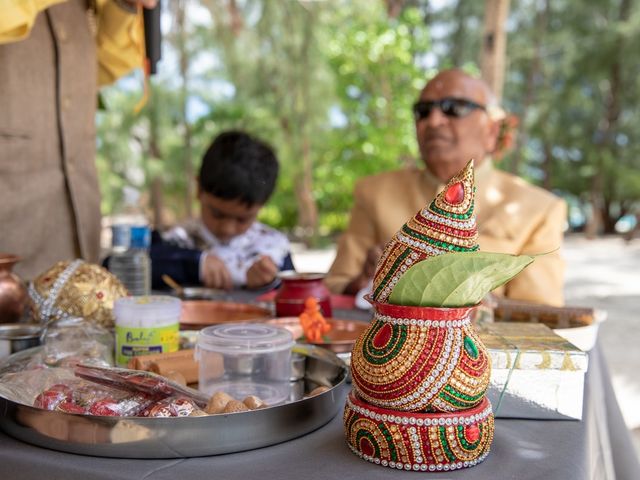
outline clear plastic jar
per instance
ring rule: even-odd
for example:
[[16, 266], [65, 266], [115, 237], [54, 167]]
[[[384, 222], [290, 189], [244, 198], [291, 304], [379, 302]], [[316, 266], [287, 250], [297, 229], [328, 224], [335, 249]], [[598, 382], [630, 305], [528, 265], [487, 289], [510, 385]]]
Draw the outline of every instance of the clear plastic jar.
[[199, 333], [196, 349], [196, 357], [199, 362], [199, 389], [209, 395], [221, 390], [239, 400], [243, 400], [247, 395], [255, 395], [269, 405], [274, 405], [284, 402], [290, 395], [291, 359], [291, 349], [294, 343], [293, 337], [289, 331], [283, 328], [265, 324], [238, 323], [217, 325], [205, 328]]
[[168, 296], [135, 296], [122, 298], [115, 301], [114, 308], [114, 314], [116, 318], [116, 363], [120, 366], [125, 366], [132, 357], [140, 355], [173, 352], [178, 350], [179, 344], [179, 324], [181, 312], [181, 300]]

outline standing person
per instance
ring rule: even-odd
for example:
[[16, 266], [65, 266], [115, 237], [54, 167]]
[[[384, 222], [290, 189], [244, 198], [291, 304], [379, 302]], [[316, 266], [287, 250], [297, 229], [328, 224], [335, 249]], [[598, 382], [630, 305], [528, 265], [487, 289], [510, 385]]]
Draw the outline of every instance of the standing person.
[[479, 244], [482, 251], [515, 254], [548, 254], [537, 258], [535, 262], [498, 292], [509, 298], [553, 305], [563, 305], [563, 279], [564, 265], [558, 251], [561, 246], [566, 215], [566, 203], [556, 196], [517, 177], [494, 168], [491, 156], [496, 148], [500, 126], [495, 113], [500, 111], [489, 88], [484, 82], [456, 69], [441, 71], [424, 87], [414, 108], [417, 141], [425, 169], [412, 168], [384, 173], [362, 179], [356, 184], [349, 226], [339, 241], [336, 258], [325, 280], [329, 288], [336, 293], [354, 294], [366, 287], [372, 277], [383, 246], [403, 224], [442, 190], [446, 181], [463, 168], [470, 159], [474, 158], [477, 190], [475, 203], [479, 233]]
[[138, 3], [150, 8], [156, 4], [156, 0], [67, 0], [36, 0], [30, 1], [4, 0], [0, 17], [0, 226], [0, 251], [15, 253], [23, 259], [14, 270], [25, 279], [30, 279], [57, 261], [80, 257], [91, 262], [98, 262], [101, 224], [100, 195], [95, 162], [95, 118], [98, 85], [111, 83], [132, 69], [143, 64], [143, 40]]
[[217, 136], [204, 155], [198, 178], [198, 200], [200, 204], [201, 215], [199, 219], [174, 228], [160, 236], [155, 232], [151, 249], [153, 288], [163, 288], [162, 274], [168, 274], [179, 283], [227, 289], [245, 287], [254, 289], [273, 286], [279, 270], [293, 270], [289, 242], [285, 235], [257, 221], [257, 215], [273, 193], [278, 175], [279, 167], [275, 152], [266, 144], [242, 131], [226, 131]]

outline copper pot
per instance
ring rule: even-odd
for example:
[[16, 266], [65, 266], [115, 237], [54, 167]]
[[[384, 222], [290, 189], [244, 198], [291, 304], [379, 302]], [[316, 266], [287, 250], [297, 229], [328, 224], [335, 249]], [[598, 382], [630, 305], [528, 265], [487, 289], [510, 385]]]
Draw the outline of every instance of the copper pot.
[[0, 253], [0, 323], [12, 323], [20, 321], [26, 312], [28, 301], [27, 290], [23, 282], [16, 274], [12, 273], [12, 268], [20, 259], [17, 255]]

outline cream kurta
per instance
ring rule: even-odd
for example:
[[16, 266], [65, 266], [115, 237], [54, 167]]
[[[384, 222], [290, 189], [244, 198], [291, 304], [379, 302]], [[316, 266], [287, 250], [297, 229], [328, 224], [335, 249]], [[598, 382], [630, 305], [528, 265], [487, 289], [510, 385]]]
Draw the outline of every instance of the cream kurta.
[[124, 11], [113, 2], [98, 2], [100, 19], [96, 38], [90, 27], [86, 0], [71, 0], [56, 4], [44, 11], [37, 10], [57, 2], [42, 0], [38, 2], [11, 2], [0, 21], [0, 78], [0, 251], [19, 255], [23, 259], [14, 270], [25, 279], [32, 278], [58, 261], [80, 257], [93, 262], [98, 261], [101, 214], [99, 188], [95, 164], [95, 117], [98, 77], [102, 82], [111, 81], [141, 62], [140, 35], [134, 32], [136, 16]]
[[[476, 210], [479, 233], [479, 243], [481, 251], [517, 254], [536, 254], [554, 252], [538, 258], [504, 288], [497, 291], [510, 298], [554, 305], [563, 305], [564, 263], [559, 254], [566, 217], [566, 204], [562, 199], [515, 176], [496, 170], [488, 159], [476, 168]], [[364, 178], [356, 184], [349, 226], [339, 241], [337, 255], [325, 281], [333, 292], [340, 293], [352, 279], [360, 273], [368, 250], [375, 245], [386, 243], [401, 226], [419, 210], [432, 200], [444, 186], [426, 170], [406, 169]]]

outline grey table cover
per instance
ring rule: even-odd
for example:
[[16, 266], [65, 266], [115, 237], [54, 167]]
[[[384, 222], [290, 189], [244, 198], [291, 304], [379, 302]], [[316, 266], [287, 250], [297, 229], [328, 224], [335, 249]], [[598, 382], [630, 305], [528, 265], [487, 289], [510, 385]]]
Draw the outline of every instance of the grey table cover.
[[352, 454], [345, 444], [340, 414], [323, 427], [303, 437], [262, 449], [218, 456], [172, 460], [138, 460], [102, 458], [61, 453], [29, 445], [0, 433], [0, 478], [45, 480], [66, 479], [165, 479], [169, 480], [230, 479], [293, 479], [297, 480], [342, 479], [367, 480], [417, 477], [483, 480], [487, 479], [609, 479], [640, 480], [640, 467], [614, 395], [601, 351], [596, 347], [590, 354], [590, 363], [586, 383], [583, 421], [545, 421], [506, 419], [497, 420], [494, 442], [489, 457], [477, 467], [446, 473], [419, 473], [398, 471], [368, 463]]

